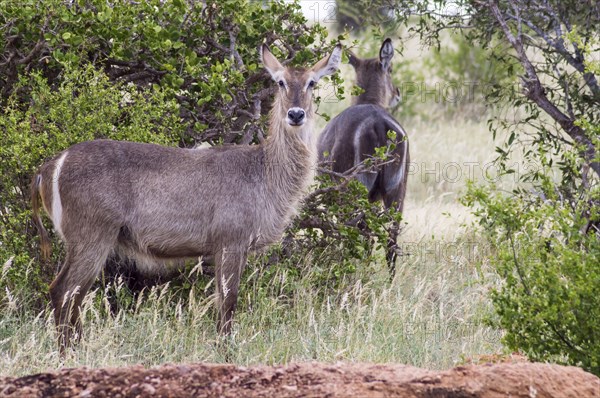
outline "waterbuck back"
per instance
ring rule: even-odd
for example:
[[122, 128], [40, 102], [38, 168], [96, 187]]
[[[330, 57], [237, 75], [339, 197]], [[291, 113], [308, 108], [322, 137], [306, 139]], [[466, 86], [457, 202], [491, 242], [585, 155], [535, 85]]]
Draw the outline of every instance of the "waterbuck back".
[[268, 137], [262, 145], [217, 147], [191, 150], [139, 143], [98, 140], [74, 145], [43, 165], [34, 179], [32, 193], [35, 222], [42, 236], [42, 247], [49, 248], [49, 242], [38, 213], [38, 195], [66, 247], [66, 259], [50, 290], [61, 350], [68, 346], [72, 338], [81, 335], [79, 312], [83, 298], [101, 271], [109, 254], [116, 253], [134, 258], [148, 275], [164, 273], [169, 261], [204, 255], [214, 256], [218, 312], [218, 331], [229, 334], [237, 299], [241, 274], [246, 264], [248, 252], [262, 248], [277, 241], [296, 210], [311, 181], [316, 155], [312, 138], [314, 113], [312, 103], [312, 89], [321, 77], [336, 72], [341, 58], [341, 47], [337, 46], [329, 56], [308, 69], [283, 67], [264, 44], [261, 48], [261, 58], [264, 66], [279, 86], [270, 115]]
[[[386, 38], [381, 47], [378, 58], [361, 59], [350, 52], [349, 62], [354, 67], [357, 78], [357, 85], [364, 91], [354, 100], [354, 104], [331, 120], [320, 135], [318, 142], [319, 162], [327, 162], [334, 172], [342, 173], [357, 165], [369, 157], [375, 155], [375, 147], [385, 147], [389, 143], [388, 130], [396, 133], [395, 149], [392, 153], [393, 161], [384, 165], [378, 171], [361, 173], [356, 178], [367, 187], [370, 201], [382, 200], [386, 208], [392, 208], [402, 211], [406, 192], [409, 158], [409, 146], [406, 132], [402, 127], [389, 113], [386, 108], [397, 99], [398, 91], [393, 85], [391, 75], [391, 63], [394, 52], [391, 40]], [[393, 224], [389, 238], [387, 259], [393, 274], [397, 248], [396, 241], [400, 226]]]

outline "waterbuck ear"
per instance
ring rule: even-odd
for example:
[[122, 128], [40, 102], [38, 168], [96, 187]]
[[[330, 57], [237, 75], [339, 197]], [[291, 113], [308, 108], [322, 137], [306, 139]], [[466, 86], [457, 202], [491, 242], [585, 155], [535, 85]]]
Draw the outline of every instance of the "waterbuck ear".
[[392, 59], [394, 54], [393, 46], [390, 38], [386, 38], [380, 49], [379, 56], [382, 67], [385, 70], [387, 70], [391, 64]]
[[337, 71], [341, 62], [342, 52], [342, 47], [339, 43], [333, 50], [329, 56], [322, 59], [315, 64], [311, 69], [314, 73], [314, 77], [313, 77], [315, 81], [326, 75], [330, 75]]
[[352, 51], [348, 50], [347, 51], [349, 59], [349, 64], [353, 66], [355, 68], [358, 66], [361, 61], [361, 59], [356, 56]]
[[269, 48], [265, 43], [260, 48], [260, 52], [261, 60], [265, 68], [270, 74], [274, 80], [278, 80], [284, 68], [274, 55], [271, 52]]

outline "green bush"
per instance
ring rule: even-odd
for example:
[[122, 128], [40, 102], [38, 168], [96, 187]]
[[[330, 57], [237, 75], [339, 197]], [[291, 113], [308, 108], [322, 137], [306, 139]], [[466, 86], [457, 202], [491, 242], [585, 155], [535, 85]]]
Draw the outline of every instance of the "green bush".
[[265, 121], [259, 117], [268, 113], [273, 88], [259, 64], [258, 47], [264, 42], [271, 45], [278, 39], [285, 54], [275, 45], [273, 50], [277, 56], [289, 56], [294, 64], [314, 62], [331, 50], [332, 46], [325, 43], [326, 31], [320, 25], [308, 26], [298, 4], [287, 4], [277, 1], [267, 3], [239, 0], [196, 2], [150, 0], [138, 2], [123, 1], [109, 2], [99, 0], [67, 2], [60, 0], [39, 1], [35, 0], [9, 0], [0, 3], [0, 101], [12, 93], [20, 75], [27, 71], [38, 70], [53, 84], [60, 82], [63, 68], [67, 65], [77, 66], [91, 63], [98, 69], [104, 70], [111, 80], [134, 84], [142, 88], [155, 84], [173, 89], [172, 95], [180, 105], [188, 142], [236, 142], [243, 139], [248, 142], [261, 136]]
[[[498, 325], [506, 331], [503, 341], [509, 349], [523, 352], [532, 360], [549, 361], [580, 366], [600, 376], [600, 322], [600, 236], [597, 231], [600, 214], [600, 189], [591, 190], [585, 200], [576, 203], [564, 201], [550, 191], [534, 196], [516, 196], [508, 197], [492, 193], [488, 190], [471, 186], [465, 199], [468, 205], [481, 204], [478, 214], [492, 244], [495, 255], [491, 257], [492, 264], [504, 280], [503, 284], [491, 294], [497, 315]], [[546, 181], [547, 188], [553, 186], [550, 181]]]
[[[505, 143], [497, 148], [499, 170], [520, 180], [521, 186], [509, 195], [491, 194], [485, 189], [471, 187], [465, 200], [469, 206], [479, 205], [478, 214], [497, 250], [493, 263], [505, 282], [492, 296], [500, 326], [506, 330], [504, 341], [509, 348], [522, 351], [535, 360], [549, 360], [581, 367], [600, 376], [600, 268], [600, 187], [597, 168], [598, 156], [596, 149], [600, 143], [600, 131], [597, 108], [593, 106], [593, 99], [583, 91], [572, 94], [568, 92], [571, 83], [564, 83], [568, 77], [561, 78], [564, 84], [550, 87], [558, 91], [562, 89], [570, 109], [580, 109], [581, 113], [570, 112], [573, 123], [565, 134], [548, 123], [540, 113], [540, 109], [518, 98], [518, 93], [509, 92], [515, 105], [522, 105], [529, 115], [520, 123], [532, 125], [534, 129], [513, 129]], [[516, 168], [511, 156], [518, 148], [529, 165], [522, 170]], [[589, 48], [582, 47], [585, 58], [585, 69], [591, 71], [597, 63], [590, 56]], [[493, 133], [511, 124], [503, 121], [491, 125]], [[573, 130], [582, 134], [572, 141], [566, 138]], [[574, 74], [568, 78], [576, 82], [588, 81]], [[552, 68], [551, 63], [543, 64], [539, 68]], [[552, 51], [545, 55], [554, 62]], [[502, 100], [502, 91], [495, 93]], [[572, 41], [579, 36], [571, 35]]]
[[313, 286], [323, 287], [325, 292], [337, 289], [346, 278], [353, 278], [358, 267], [366, 268], [373, 263], [384, 264], [387, 239], [390, 227], [402, 221], [402, 214], [391, 209], [384, 209], [380, 203], [369, 203], [368, 192], [363, 184], [354, 179], [344, 182], [332, 180], [329, 175], [325, 174], [317, 177], [317, 187], [310, 195], [300, 213], [288, 229], [281, 245], [275, 248], [269, 256], [279, 261], [278, 267], [288, 267], [287, 275], [306, 280], [305, 274], [311, 272]]

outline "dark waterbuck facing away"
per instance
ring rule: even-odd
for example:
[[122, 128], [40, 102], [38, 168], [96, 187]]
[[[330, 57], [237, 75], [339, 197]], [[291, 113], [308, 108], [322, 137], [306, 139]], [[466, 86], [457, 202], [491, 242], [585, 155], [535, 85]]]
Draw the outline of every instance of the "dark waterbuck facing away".
[[261, 49], [261, 61], [279, 87], [270, 115], [268, 137], [262, 145], [217, 147], [191, 150], [137, 143], [100, 140], [76, 144], [43, 165], [33, 180], [32, 201], [35, 222], [41, 234], [43, 251], [49, 255], [50, 243], [39, 216], [39, 197], [57, 232], [66, 245], [66, 259], [58, 275], [49, 288], [62, 350], [68, 346], [71, 338], [81, 336], [80, 306], [85, 295], [101, 271], [108, 256], [116, 252], [135, 258], [137, 265], [149, 275], [164, 272], [169, 260], [207, 255], [215, 257], [218, 312], [218, 331], [229, 334], [238, 295], [240, 276], [246, 264], [248, 251], [262, 248], [277, 241], [299, 205], [313, 177], [316, 150], [313, 138], [313, 119], [312, 90], [319, 78], [337, 71], [341, 58], [341, 45], [337, 46], [330, 55], [309, 69], [284, 67], [264, 44]]
[[[386, 208], [394, 208], [402, 212], [406, 191], [409, 160], [409, 146], [406, 132], [401, 126], [385, 109], [397, 99], [398, 91], [393, 85], [391, 75], [391, 66], [394, 50], [390, 39], [386, 39], [380, 47], [379, 58], [361, 59], [350, 52], [349, 61], [354, 68], [357, 76], [357, 85], [365, 91], [354, 99], [354, 104], [335, 117], [325, 128], [319, 137], [318, 144], [319, 162], [329, 161], [333, 171], [343, 173], [375, 154], [375, 148], [387, 146], [388, 142], [387, 132], [393, 130], [396, 134], [396, 147], [392, 154], [394, 158], [393, 162], [385, 164], [376, 172], [367, 172], [359, 174], [356, 178], [368, 188], [370, 201], [382, 200]], [[394, 272], [399, 225], [394, 223], [388, 237], [387, 261], [393, 276]]]

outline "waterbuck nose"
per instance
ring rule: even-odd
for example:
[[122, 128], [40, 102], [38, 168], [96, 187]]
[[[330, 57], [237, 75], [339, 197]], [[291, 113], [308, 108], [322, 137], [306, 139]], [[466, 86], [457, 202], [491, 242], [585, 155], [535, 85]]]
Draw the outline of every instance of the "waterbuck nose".
[[303, 109], [299, 108], [290, 108], [288, 112], [288, 117], [292, 124], [296, 125], [300, 124], [303, 120], [305, 116], [305, 112]]

